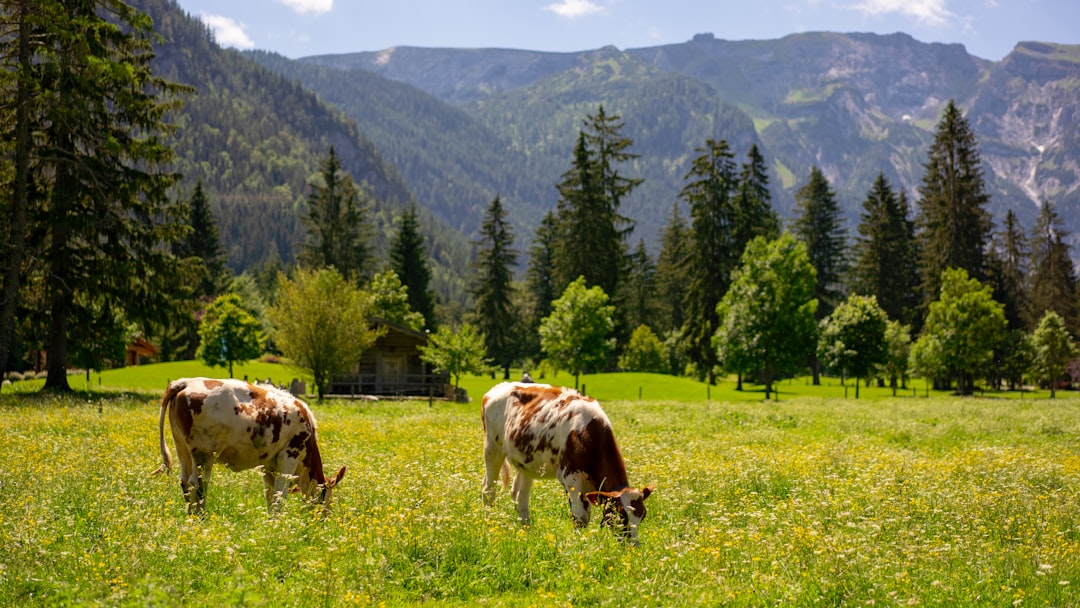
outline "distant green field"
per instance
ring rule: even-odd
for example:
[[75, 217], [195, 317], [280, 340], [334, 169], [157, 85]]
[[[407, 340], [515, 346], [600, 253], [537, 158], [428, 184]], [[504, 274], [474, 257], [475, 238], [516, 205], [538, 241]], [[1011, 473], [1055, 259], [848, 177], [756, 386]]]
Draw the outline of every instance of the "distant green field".
[[855, 399], [791, 396], [805, 384], [793, 381], [778, 403], [697, 399], [683, 402], [648, 395], [637, 401], [637, 382], [675, 392], [680, 389], [651, 376], [617, 375], [615, 379], [588, 377], [588, 392], [614, 391], [602, 402], [611, 419], [633, 484], [656, 484], [641, 531], [641, 547], [629, 547], [595, 524], [575, 530], [560, 485], [539, 480], [532, 491], [532, 527], [521, 529], [506, 490], [490, 509], [481, 505], [482, 431], [476, 404], [416, 401], [355, 402], [335, 399], [314, 406], [326, 469], [349, 468], [330, 513], [320, 517], [291, 496], [278, 516], [267, 516], [259, 474], [215, 469], [202, 519], [186, 516], [176, 474], [149, 476], [158, 465], [158, 402], [162, 377], [136, 393], [85, 392], [66, 396], [7, 393], [0, 406], [0, 606], [737, 606], [1078, 606], [1080, 596], [1080, 399], [895, 398]]
[[[754, 402], [764, 400], [764, 389], [762, 385], [745, 382], [743, 391], [737, 391], [734, 377], [724, 378], [714, 386], [688, 378], [659, 374], [625, 372], [582, 375], [580, 379], [579, 389], [601, 400], [660, 400], [680, 402], [720, 401], [729, 402]], [[70, 376], [69, 381], [73, 389], [117, 391], [132, 390], [163, 390], [169, 381], [183, 377], [227, 377], [227, 369], [208, 367], [196, 361], [181, 361], [128, 367], [91, 373], [89, 385], [84, 375]], [[780, 381], [774, 384], [780, 401], [798, 397], [838, 398], [855, 399], [855, 389], [852, 379], [845, 382], [833, 377], [823, 377], [819, 386], [813, 386], [808, 376]], [[234, 368], [234, 377], [273, 381], [286, 386], [292, 378], [305, 378], [302, 373], [286, 365], [273, 363], [252, 362]], [[503, 379], [501, 374], [463, 376], [459, 385], [476, 402], [489, 389]], [[933, 395], [948, 396], [948, 392], [929, 391], [924, 381], [916, 379], [909, 382], [907, 388], [897, 392], [897, 397], [925, 397]], [[1036, 399], [1048, 396], [1048, 391], [1002, 392], [991, 391], [979, 396], [1006, 399]], [[893, 398], [892, 389], [863, 385], [860, 389], [860, 399], [873, 401]], [[536, 381], [562, 386], [574, 387], [574, 376], [565, 372], [545, 377], [535, 377]], [[18, 382], [12, 390], [27, 392], [36, 390], [44, 384], [41, 379]], [[512, 370], [511, 381], [520, 379], [522, 370]]]

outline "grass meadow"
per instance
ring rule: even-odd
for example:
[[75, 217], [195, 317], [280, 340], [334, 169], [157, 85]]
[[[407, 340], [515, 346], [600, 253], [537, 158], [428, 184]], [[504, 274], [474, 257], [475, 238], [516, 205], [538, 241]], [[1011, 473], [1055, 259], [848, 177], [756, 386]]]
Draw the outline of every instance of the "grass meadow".
[[657, 483], [637, 549], [621, 543], [606, 529], [575, 530], [558, 482], [538, 481], [533, 487], [531, 528], [520, 529], [507, 491], [490, 510], [481, 504], [482, 442], [478, 400], [490, 378], [467, 379], [472, 404], [416, 401], [351, 402], [338, 399], [315, 405], [326, 469], [349, 466], [330, 513], [320, 515], [292, 496], [279, 516], [268, 517], [258, 474], [215, 469], [204, 518], [186, 516], [176, 472], [155, 478], [159, 389], [92, 390], [61, 398], [5, 388], [0, 406], [0, 605], [218, 606], [469, 605], [553, 606], [792, 605], [1080, 606], [1080, 398], [967, 398], [864, 390], [862, 400], [844, 399], [840, 386], [804, 391], [800, 380], [781, 386], [781, 402], [765, 402], [752, 390], [729, 399], [729, 387], [695, 398], [699, 386], [625, 375], [585, 380], [590, 393], [624, 391], [604, 399], [634, 484]]

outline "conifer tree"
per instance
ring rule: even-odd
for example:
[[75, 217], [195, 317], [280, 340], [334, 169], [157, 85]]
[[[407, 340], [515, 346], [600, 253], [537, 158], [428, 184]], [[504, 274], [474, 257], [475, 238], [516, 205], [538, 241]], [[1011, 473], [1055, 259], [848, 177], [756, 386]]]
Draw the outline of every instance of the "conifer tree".
[[430, 328], [435, 325], [434, 304], [434, 295], [430, 290], [431, 272], [428, 264], [426, 250], [416, 214], [415, 203], [402, 212], [399, 230], [391, 245], [390, 258], [391, 266], [408, 290], [409, 303], [412, 310], [423, 315], [426, 327]]
[[307, 239], [301, 246], [299, 257], [301, 264], [313, 268], [334, 267], [345, 277], [359, 283], [365, 282], [370, 274], [369, 268], [371, 228], [366, 219], [366, 214], [369, 206], [367, 190], [357, 187], [352, 178], [342, 168], [340, 160], [331, 145], [328, 157], [321, 162], [319, 176], [310, 185], [311, 191], [308, 198], [308, 214], [301, 219], [307, 231]]
[[1030, 288], [1030, 302], [1031, 326], [1035, 326], [1038, 319], [1042, 319], [1047, 311], [1052, 311], [1058, 314], [1072, 331], [1076, 331], [1077, 311], [1076, 297], [1077, 277], [1069, 254], [1068, 233], [1062, 226], [1063, 222], [1050, 201], [1044, 201], [1031, 235]]
[[517, 263], [518, 252], [513, 248], [514, 239], [513, 228], [507, 221], [507, 212], [497, 196], [488, 207], [480, 232], [480, 240], [475, 243], [477, 248], [472, 293], [475, 303], [475, 325], [483, 337], [488, 357], [504, 369], [504, 379], [509, 379], [509, 369], [514, 359], [519, 353], [518, 315], [513, 305], [513, 270]]
[[973, 278], [981, 281], [986, 278], [985, 257], [992, 229], [991, 217], [985, 208], [989, 201], [983, 178], [977, 140], [967, 121], [950, 99], [937, 126], [934, 140], [929, 151], [922, 184], [919, 189], [920, 198], [917, 225], [922, 304], [926, 306], [938, 297], [943, 269], [962, 268]]
[[[68, 344], [96, 343], [92, 318], [101, 318], [96, 311], [108, 311], [108, 318], [147, 322], [163, 319], [174, 309], [189, 279], [167, 247], [180, 236], [181, 207], [167, 197], [178, 176], [166, 170], [174, 155], [162, 136], [173, 129], [165, 119], [179, 105], [178, 96], [189, 90], [154, 75], [151, 70], [153, 30], [150, 18], [118, 0], [67, 2], [44, 0], [36, 5], [43, 15], [32, 61], [43, 96], [39, 109], [35, 153], [50, 181], [38, 185], [41, 195], [34, 205], [36, 229], [44, 238], [43, 281], [49, 320], [47, 389], [70, 390], [67, 378]], [[111, 323], [102, 331], [115, 330]]]
[[201, 260], [205, 273], [196, 290], [196, 297], [212, 299], [217, 296], [224, 287], [228, 279], [225, 263], [225, 254], [220, 242], [219, 233], [201, 179], [196, 185], [188, 202], [188, 216], [187, 223], [191, 230], [186, 236], [174, 245], [173, 252], [179, 258], [197, 257]]
[[908, 324], [913, 322], [913, 310], [917, 302], [917, 273], [914, 237], [914, 223], [909, 219], [904, 195], [897, 196], [883, 173], [879, 174], [863, 203], [863, 211], [854, 250], [854, 265], [852, 270], [851, 291], [856, 294], [876, 296], [877, 301], [890, 320]]
[[627, 279], [624, 284], [624, 317], [627, 327], [637, 328], [643, 325], [658, 328], [656, 296], [657, 287], [656, 274], [656, 266], [646, 248], [644, 240], [639, 240], [638, 245], [629, 257], [629, 268]]
[[[827, 179], [817, 166], [813, 166], [807, 182], [796, 191], [795, 198], [799, 214], [793, 225], [793, 233], [805, 245], [812, 265], [816, 271], [817, 278], [814, 295], [819, 303], [816, 312], [819, 321], [829, 316], [843, 298], [842, 280], [848, 269], [846, 254], [846, 232], [843, 227], [838, 203]], [[820, 384], [820, 369], [816, 352], [809, 352], [808, 357], [815, 385]]]
[[734, 232], [735, 246], [739, 256], [745, 247], [755, 236], [762, 236], [769, 240], [777, 238], [780, 233], [780, 220], [772, 206], [765, 161], [756, 144], [753, 144], [748, 152], [746, 161], [742, 164], [738, 182], [738, 190], [734, 198], [735, 216], [735, 225]]
[[526, 288], [530, 296], [531, 305], [526, 324], [528, 330], [526, 352], [529, 356], [540, 356], [540, 346], [538, 329], [542, 320], [550, 314], [552, 303], [558, 296], [555, 268], [555, 256], [558, 234], [558, 223], [555, 214], [549, 211], [543, 218], [535, 233], [529, 252], [529, 264], [526, 277]]
[[995, 234], [992, 247], [989, 253], [990, 277], [994, 290], [995, 299], [1003, 304], [1009, 330], [1022, 330], [1026, 325], [1026, 316], [1028, 308], [1026, 288], [1027, 284], [1027, 268], [1030, 252], [1027, 239], [1015, 213], [1010, 209], [1006, 214], [1004, 225], [1001, 231]]
[[661, 248], [656, 265], [656, 284], [659, 327], [662, 333], [681, 329], [684, 322], [683, 306], [686, 287], [686, 264], [689, 234], [687, 225], [679, 211], [679, 203], [675, 202], [672, 207], [672, 212], [661, 238]]
[[843, 299], [843, 287], [842, 280], [848, 268], [846, 253], [846, 232], [835, 195], [827, 179], [817, 166], [813, 166], [807, 182], [795, 193], [798, 215], [793, 225], [793, 234], [806, 245], [810, 260], [817, 273], [816, 296], [819, 302], [817, 313], [819, 320], [828, 316]]
[[736, 186], [735, 167], [727, 141], [708, 139], [704, 148], [697, 148], [698, 155], [685, 179], [689, 180], [679, 196], [690, 206], [691, 224], [686, 270], [685, 317], [683, 337], [688, 347], [688, 355], [697, 367], [699, 375], [714, 385], [717, 354], [711, 340], [719, 324], [717, 305], [727, 291], [741, 252], [737, 251], [733, 231], [735, 212], [732, 199]]

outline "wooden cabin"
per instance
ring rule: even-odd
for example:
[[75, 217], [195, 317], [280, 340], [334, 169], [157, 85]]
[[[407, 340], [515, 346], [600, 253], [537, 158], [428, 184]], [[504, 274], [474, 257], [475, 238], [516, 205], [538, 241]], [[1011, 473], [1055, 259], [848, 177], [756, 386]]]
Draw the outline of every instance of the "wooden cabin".
[[137, 337], [127, 345], [125, 353], [125, 366], [136, 366], [150, 361], [150, 359], [158, 354], [159, 350], [156, 346], [141, 337]]
[[446, 398], [449, 385], [449, 374], [433, 372], [430, 365], [421, 361], [419, 347], [427, 344], [427, 334], [380, 318], [371, 318], [372, 327], [382, 327], [385, 331], [372, 347], [365, 351], [348, 374], [336, 376], [331, 384], [329, 393], [336, 396], [405, 396]]

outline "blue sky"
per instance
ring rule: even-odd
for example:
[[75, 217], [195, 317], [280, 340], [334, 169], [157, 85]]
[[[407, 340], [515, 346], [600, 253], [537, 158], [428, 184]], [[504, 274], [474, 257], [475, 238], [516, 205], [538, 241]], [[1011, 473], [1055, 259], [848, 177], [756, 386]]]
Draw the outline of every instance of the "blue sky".
[[709, 33], [726, 40], [773, 39], [804, 31], [907, 33], [924, 42], [962, 43], [972, 55], [999, 61], [1020, 41], [1033, 40], [1080, 45], [1080, 0], [529, 0], [177, 0], [182, 9], [208, 23], [222, 46], [271, 50], [290, 57], [343, 52], [380, 50], [396, 46], [475, 48], [494, 47], [563, 52], [589, 50], [612, 44], [621, 49], [685, 42], [698, 33]]

